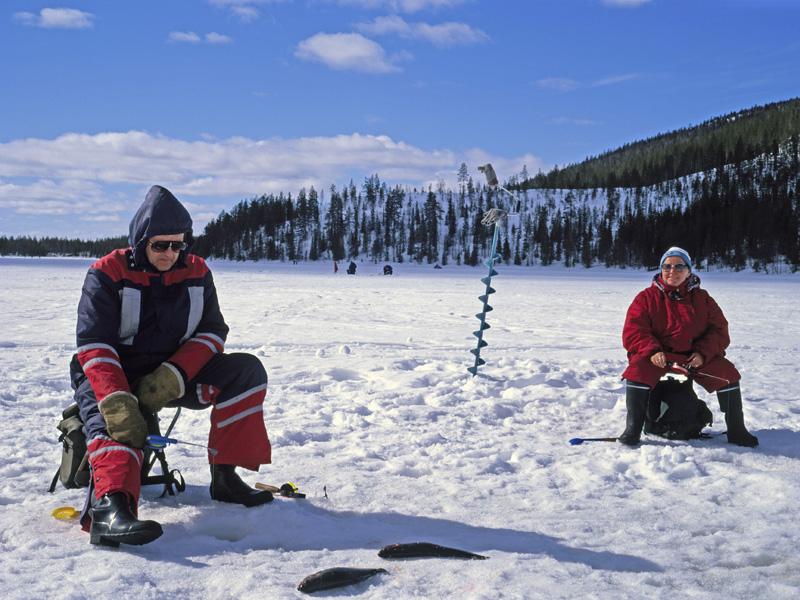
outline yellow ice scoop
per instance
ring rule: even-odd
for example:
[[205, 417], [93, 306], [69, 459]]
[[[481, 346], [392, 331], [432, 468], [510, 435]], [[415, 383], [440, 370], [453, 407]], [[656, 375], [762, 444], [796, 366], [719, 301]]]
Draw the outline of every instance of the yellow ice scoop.
[[69, 506], [62, 506], [54, 509], [51, 514], [55, 518], [59, 520], [69, 520], [76, 519], [80, 514], [78, 510], [73, 507]]

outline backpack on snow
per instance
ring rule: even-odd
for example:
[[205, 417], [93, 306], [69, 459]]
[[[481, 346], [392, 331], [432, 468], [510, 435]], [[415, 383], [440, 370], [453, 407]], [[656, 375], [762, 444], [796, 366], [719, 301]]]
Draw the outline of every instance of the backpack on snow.
[[669, 377], [660, 381], [650, 394], [644, 429], [645, 433], [658, 435], [670, 439], [684, 440], [701, 438], [703, 427], [713, 424], [713, 416], [705, 402], [699, 399], [693, 388], [693, 383], [691, 379], [680, 381], [674, 378]]
[[85, 435], [83, 431], [83, 423], [80, 418], [77, 404], [72, 404], [62, 412], [62, 419], [56, 427], [60, 432], [59, 441], [62, 445], [61, 464], [54, 476], [49, 489], [51, 493], [55, 490], [57, 481], [61, 482], [63, 486], [69, 489], [89, 486], [90, 475]]

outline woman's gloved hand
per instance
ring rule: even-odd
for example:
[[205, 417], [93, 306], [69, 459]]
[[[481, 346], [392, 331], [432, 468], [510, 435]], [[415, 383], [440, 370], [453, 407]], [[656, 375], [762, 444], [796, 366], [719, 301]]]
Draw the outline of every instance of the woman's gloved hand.
[[167, 363], [163, 363], [153, 371], [136, 382], [135, 392], [142, 407], [149, 412], [156, 413], [171, 401], [184, 396], [184, 381], [177, 368]]
[[107, 396], [97, 405], [105, 421], [108, 432], [111, 438], [119, 442], [138, 448], [143, 448], [148, 432], [146, 423], [141, 413], [137, 399], [133, 394], [125, 391], [117, 391]]

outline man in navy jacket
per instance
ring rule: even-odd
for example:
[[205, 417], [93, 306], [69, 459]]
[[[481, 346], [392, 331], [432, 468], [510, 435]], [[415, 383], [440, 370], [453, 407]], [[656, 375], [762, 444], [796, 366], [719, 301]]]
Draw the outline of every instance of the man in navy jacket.
[[188, 252], [193, 226], [188, 210], [164, 187], [153, 186], [130, 223], [129, 248], [116, 250], [95, 262], [87, 273], [78, 309], [77, 332], [77, 353], [71, 365], [71, 376], [86, 435], [92, 477], [87, 502], [81, 521], [93, 544], [146, 544], [163, 534], [159, 523], [137, 519], [142, 459], [147, 429], [142, 410], [153, 413], [168, 405], [211, 409], [211, 428], [208, 439], [212, 499], [254, 506], [273, 500], [270, 493], [253, 489], [237, 476], [235, 466], [258, 470], [259, 465], [270, 463], [271, 449], [264, 422], [263, 408], [268, 376], [259, 359], [246, 353], [224, 354], [228, 328], [221, 313], [211, 272], [203, 259]]

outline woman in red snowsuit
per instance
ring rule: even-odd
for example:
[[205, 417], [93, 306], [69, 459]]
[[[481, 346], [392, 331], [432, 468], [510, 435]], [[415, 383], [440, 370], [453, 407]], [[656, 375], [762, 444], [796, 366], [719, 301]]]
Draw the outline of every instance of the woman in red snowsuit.
[[700, 285], [700, 278], [692, 272], [692, 265], [689, 253], [678, 247], [672, 247], [661, 257], [661, 272], [655, 275], [651, 286], [640, 292], [628, 309], [622, 335], [623, 345], [627, 351], [629, 364], [622, 377], [626, 380], [626, 402], [627, 412], [626, 429], [618, 439], [624, 444], [635, 445], [639, 443], [650, 393], [662, 376], [676, 367], [690, 370], [693, 379], [709, 392], [716, 392], [721, 409], [725, 414], [728, 442], [751, 447], [758, 445], [758, 439], [749, 433], [744, 425], [741, 395], [739, 384], [740, 375], [733, 364], [725, 358], [725, 350], [729, 344], [728, 323], [716, 302]]

